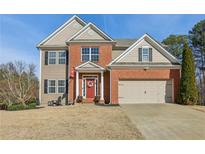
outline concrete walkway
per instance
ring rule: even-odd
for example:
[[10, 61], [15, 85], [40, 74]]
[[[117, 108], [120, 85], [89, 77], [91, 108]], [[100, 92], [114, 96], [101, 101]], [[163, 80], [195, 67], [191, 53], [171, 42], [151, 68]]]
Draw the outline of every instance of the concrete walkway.
[[205, 139], [205, 112], [198, 111], [193, 109], [188, 106], [184, 106], [173, 104], [123, 104], [125, 105], [121, 105], [122, 109], [124, 110], [127, 115], [136, 126], [145, 138], [146, 139], [151, 139], [149, 140], [156, 139], [168, 140], [175, 139]]

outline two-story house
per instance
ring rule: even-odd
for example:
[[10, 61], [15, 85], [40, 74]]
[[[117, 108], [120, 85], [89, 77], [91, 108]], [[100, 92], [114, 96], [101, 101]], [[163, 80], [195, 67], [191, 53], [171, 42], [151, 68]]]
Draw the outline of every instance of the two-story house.
[[118, 103], [164, 103], [175, 102], [179, 90], [180, 72], [181, 67], [179, 61], [173, 56], [157, 41], [147, 34], [145, 34], [138, 39], [113, 39], [92, 23], [87, 23], [78, 17], [74, 16], [70, 19], [37, 45], [40, 52], [40, 104], [46, 104], [51, 100], [56, 100], [59, 96], [63, 96], [63, 102], [66, 103], [74, 102], [78, 96], [82, 96], [87, 102], [91, 102], [96, 95], [100, 96], [102, 102], [117, 104]]

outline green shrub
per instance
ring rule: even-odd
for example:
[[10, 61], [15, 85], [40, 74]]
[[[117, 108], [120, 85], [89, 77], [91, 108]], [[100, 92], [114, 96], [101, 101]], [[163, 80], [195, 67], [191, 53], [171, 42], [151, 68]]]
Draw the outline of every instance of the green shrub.
[[36, 102], [30, 102], [26, 104], [28, 105], [24, 106], [25, 105], [18, 103], [20, 104], [13, 104], [7, 107], [7, 110], [12, 111], [22, 110], [31, 109], [35, 109], [36, 107]]
[[34, 103], [30, 103], [27, 105], [27, 109], [35, 109], [36, 107], [36, 102], [32, 102]]
[[13, 104], [9, 106], [8, 105], [7, 110], [12, 111], [23, 110], [27, 108], [22, 104]]
[[26, 103], [28, 104], [33, 104], [33, 103], [37, 104], [37, 102], [35, 98], [33, 98]]

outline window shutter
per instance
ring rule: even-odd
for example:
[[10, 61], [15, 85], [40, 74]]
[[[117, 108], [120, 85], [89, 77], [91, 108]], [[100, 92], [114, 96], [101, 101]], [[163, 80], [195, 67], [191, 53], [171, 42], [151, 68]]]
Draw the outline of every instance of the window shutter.
[[141, 63], [142, 59], [142, 48], [139, 48], [138, 51], [138, 61], [140, 61]]
[[149, 48], [149, 61], [152, 62], [152, 48]]
[[45, 54], [45, 65], [48, 65], [48, 51], [46, 51]]
[[44, 81], [44, 93], [47, 94], [48, 92], [48, 80], [46, 78]]

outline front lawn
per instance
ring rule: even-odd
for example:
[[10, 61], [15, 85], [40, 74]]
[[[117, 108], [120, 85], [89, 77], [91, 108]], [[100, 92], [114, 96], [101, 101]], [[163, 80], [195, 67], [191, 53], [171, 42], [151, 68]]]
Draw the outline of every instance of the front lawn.
[[13, 112], [9, 111], [0, 111], [0, 139], [143, 139], [141, 134], [136, 127], [132, 124], [128, 118], [124, 113], [120, 107], [108, 107], [96, 106], [92, 104], [79, 104], [72, 106], [50, 107], [41, 108], [34, 110], [25, 110]]
[[195, 105], [191, 107], [194, 109], [202, 112], [205, 112], [205, 106]]

